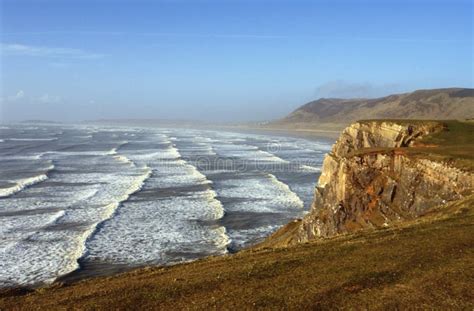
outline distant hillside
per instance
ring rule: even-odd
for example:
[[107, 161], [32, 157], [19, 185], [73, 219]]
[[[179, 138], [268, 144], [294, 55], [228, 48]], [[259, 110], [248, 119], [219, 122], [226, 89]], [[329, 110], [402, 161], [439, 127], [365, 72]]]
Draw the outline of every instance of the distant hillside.
[[299, 108], [283, 119], [271, 123], [271, 126], [279, 126], [299, 128], [312, 127], [320, 125], [329, 128], [335, 128], [346, 125], [360, 119], [461, 119], [474, 118], [474, 89], [458, 88], [450, 88], [446, 89], [418, 90], [411, 93], [399, 94], [373, 99], [348, 99], [322, 98], [308, 103]]

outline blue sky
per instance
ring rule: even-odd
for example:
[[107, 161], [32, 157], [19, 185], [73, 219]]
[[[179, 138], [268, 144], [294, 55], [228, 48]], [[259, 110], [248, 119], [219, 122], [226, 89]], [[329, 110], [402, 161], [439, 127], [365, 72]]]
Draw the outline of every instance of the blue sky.
[[235, 121], [272, 119], [283, 116], [307, 101], [322, 97], [372, 97], [422, 88], [449, 87], [473, 87], [473, 2], [460, 0], [442, 1], [283, 1], [225, 1], [156, 1], [0, 0], [2, 17], [1, 44], [1, 69], [2, 87], [0, 120], [9, 121], [28, 119], [78, 120], [104, 118], [151, 118]]

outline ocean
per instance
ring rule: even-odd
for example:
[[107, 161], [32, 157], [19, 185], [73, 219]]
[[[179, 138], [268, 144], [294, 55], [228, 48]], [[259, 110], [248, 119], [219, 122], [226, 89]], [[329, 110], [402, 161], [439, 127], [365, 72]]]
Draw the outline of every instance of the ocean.
[[169, 128], [81, 125], [19, 125], [0, 125], [0, 286], [38, 285], [48, 283], [70, 274], [99, 275], [108, 271], [126, 269], [148, 265], [165, 265], [233, 252], [258, 242], [292, 219], [301, 218], [309, 209], [324, 156], [330, 149], [332, 141], [267, 134]]

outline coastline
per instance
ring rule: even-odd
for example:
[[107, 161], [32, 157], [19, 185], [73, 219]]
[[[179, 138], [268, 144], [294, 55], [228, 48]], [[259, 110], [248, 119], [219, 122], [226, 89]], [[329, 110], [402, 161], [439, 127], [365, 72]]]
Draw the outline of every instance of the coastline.
[[[163, 268], [209, 258], [208, 256], [195, 259], [154, 265], [146, 264], [140, 265], [118, 264], [107, 262], [79, 262], [79, 268], [63, 275], [58, 276], [52, 283], [37, 283], [29, 285], [16, 285], [9, 287], [0, 287], [0, 296], [6, 292], [29, 291], [33, 291], [40, 288], [47, 288], [67, 284], [71, 284], [101, 277], [110, 277], [126, 273], [132, 273], [139, 270], [152, 268], [157, 269]], [[312, 131], [308, 134], [303, 134], [299, 131], [289, 131], [285, 129], [273, 129], [253, 127], [219, 127], [219, 128], [230, 132], [256, 134], [262, 134], [279, 136], [284, 137], [292, 137], [303, 138], [309, 140], [321, 140], [327, 142], [334, 142], [330, 135], [314, 135]], [[231, 256], [237, 253], [253, 248], [271, 235], [262, 236], [260, 240], [241, 249], [237, 250], [229, 250], [229, 253], [221, 256]], [[216, 131], [216, 128], [211, 129]]]
[[106, 277], [96, 277], [69, 284], [57, 283], [36, 289], [16, 288], [8, 292], [0, 290], [0, 308], [23, 310], [83, 308], [88, 309], [125, 309], [136, 306], [146, 309], [171, 309], [247, 308], [310, 309], [359, 308], [362, 300], [365, 306], [376, 309], [421, 307], [426, 308], [472, 308], [473, 295], [470, 291], [470, 275], [464, 270], [471, 258], [471, 253], [465, 249], [466, 245], [474, 243], [473, 238], [466, 230], [466, 226], [472, 225], [473, 209], [459, 205], [447, 206], [453, 213], [445, 214], [434, 213], [427, 217], [382, 230], [373, 230], [280, 248], [247, 249], [236, 254], [204, 258], [192, 262], [166, 267], [147, 267]]
[[[310, 309], [359, 308], [361, 300], [367, 308], [380, 309], [394, 308], [403, 309], [415, 306], [426, 309], [438, 308], [449, 309], [472, 309], [474, 297], [470, 290], [472, 275], [466, 268], [472, 260], [473, 237], [470, 230], [474, 214], [474, 194], [466, 195], [461, 198], [430, 209], [420, 217], [397, 222], [388, 227], [372, 228], [291, 245], [287, 243], [292, 237], [300, 222], [294, 221], [265, 240], [236, 253], [200, 258], [194, 261], [162, 266], [149, 266], [133, 268], [129, 271], [114, 270], [111, 275], [76, 278], [72, 274], [49, 285], [45, 285], [35, 289], [19, 287], [0, 290], [0, 308], [11, 308], [29, 310], [43, 308], [53, 309], [64, 308], [107, 309], [113, 308], [122, 309], [139, 304], [142, 308], [181, 309], [189, 308], [200, 309], [242, 307], [247, 308]], [[471, 125], [452, 121], [447, 123], [452, 131], [444, 131], [434, 138], [439, 145], [436, 149], [427, 149], [427, 155], [437, 161], [446, 160], [455, 165], [467, 165], [453, 160], [468, 158], [473, 145], [469, 137]], [[417, 158], [421, 156], [422, 146], [415, 147], [408, 155]], [[458, 149], [449, 146], [464, 146]]]

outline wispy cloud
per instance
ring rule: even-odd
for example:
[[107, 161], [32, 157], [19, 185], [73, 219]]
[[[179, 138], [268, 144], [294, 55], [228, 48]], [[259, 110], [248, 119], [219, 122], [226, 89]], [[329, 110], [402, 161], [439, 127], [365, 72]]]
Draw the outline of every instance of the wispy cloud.
[[116, 31], [39, 31], [35, 32], [4, 32], [3, 36], [18, 36], [25, 35], [40, 36], [69, 35], [102, 36], [138, 36], [188, 38], [203, 38], [226, 39], [302, 39], [335, 39], [357, 41], [403, 42], [410, 43], [451, 43], [472, 42], [469, 38], [464, 39], [448, 38], [402, 37], [392, 37], [388, 36], [384, 37], [364, 36], [335, 36], [331, 34], [305, 34], [301, 33], [291, 34], [256, 34], [249, 33], [245, 34], [239, 33], [185, 33], [151, 32], [138, 32]]
[[9, 104], [16, 104], [14, 105], [21, 104], [60, 104], [65, 100], [61, 96], [57, 95], [52, 95], [48, 93], [45, 93], [39, 96], [35, 95], [28, 95], [24, 90], [18, 90], [15, 94], [9, 95], [0, 99], [0, 101]]
[[91, 53], [80, 49], [68, 48], [56, 47], [34, 46], [15, 43], [2, 43], [0, 46], [2, 54], [7, 55], [18, 55], [38, 57], [62, 58], [79, 59], [98, 59], [104, 57], [104, 54]]
[[7, 32], [2, 35], [13, 35], [11, 36], [26, 35], [40, 36], [44, 35], [48, 36], [59, 35], [64, 35], [109, 36], [147, 36], [166, 37], [199, 38], [243, 39], [247, 38], [252, 39], [273, 39], [290, 38], [286, 35], [260, 34], [252, 34], [230, 33], [184, 33], [162, 32], [137, 32], [115, 31], [41, 31], [39, 32]]
[[9, 100], [13, 101], [21, 99], [25, 97], [25, 92], [23, 90], [19, 90], [16, 94], [8, 97], [8, 101]]
[[3, 97], [0, 97], [0, 103], [9, 102], [13, 103], [14, 102], [22, 101], [25, 97], [25, 92], [22, 90], [18, 90], [15, 94]]
[[138, 35], [147, 36], [172, 37], [180, 37], [201, 38], [205, 38], [228, 39], [278, 39], [289, 38], [285, 35], [276, 35], [254, 34], [217, 34], [219, 33], [212, 34], [208, 34], [186, 33], [165, 33], [149, 32], [147, 33], [145, 32]]
[[62, 97], [55, 95], [51, 95], [46, 93], [46, 94], [41, 95], [40, 97], [36, 99], [39, 103], [46, 104], [57, 104], [62, 102], [63, 101]]

